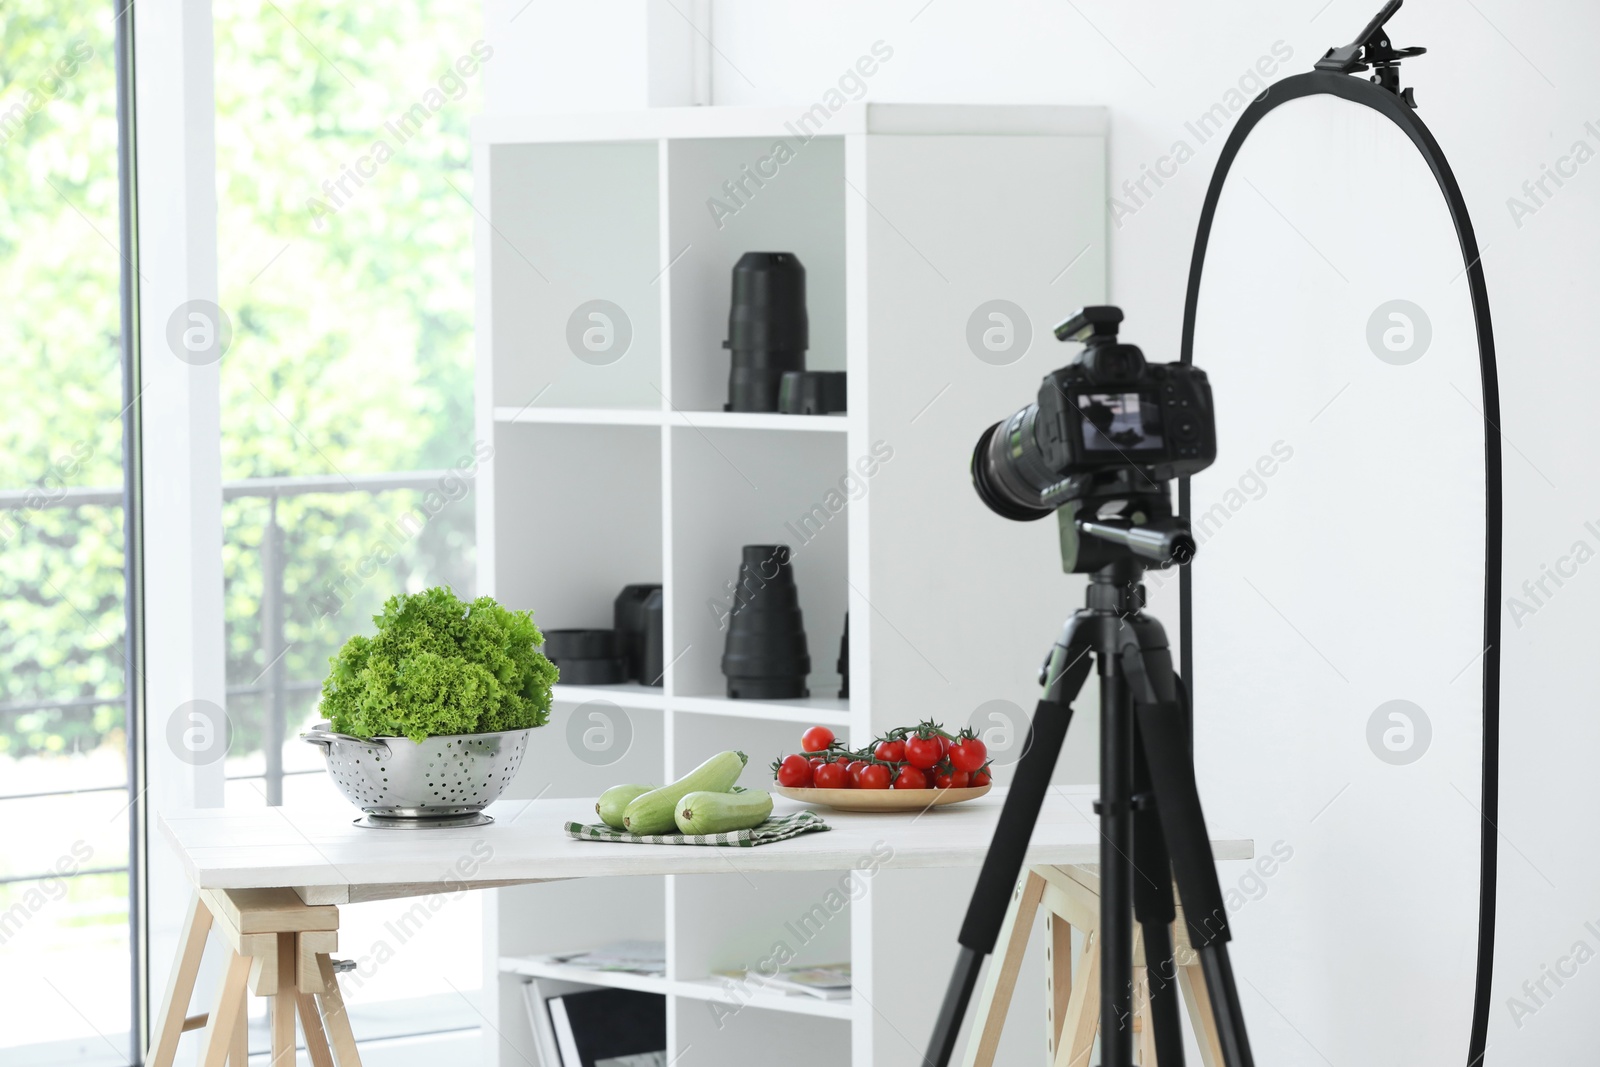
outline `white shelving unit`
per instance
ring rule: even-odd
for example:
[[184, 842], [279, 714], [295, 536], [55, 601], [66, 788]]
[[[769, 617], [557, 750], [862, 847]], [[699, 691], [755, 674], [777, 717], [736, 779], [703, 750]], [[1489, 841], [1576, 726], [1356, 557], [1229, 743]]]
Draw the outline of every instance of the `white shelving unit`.
[[[493, 447], [478, 488], [479, 587], [551, 628], [610, 626], [613, 599], [628, 582], [663, 582], [668, 666], [664, 686], [558, 686], [550, 727], [540, 731], [509, 796], [592, 796], [616, 782], [670, 780], [722, 748], [750, 753], [746, 784], [765, 784], [767, 762], [798, 745], [799, 724], [826, 723], [859, 745], [886, 728], [930, 716], [960, 726], [987, 700], [1031, 706], [1038, 660], [1079, 595], [1048, 580], [1058, 568], [1053, 523], [1021, 528], [986, 513], [967, 485], [968, 452], [982, 427], [1028, 401], [1043, 373], [1064, 361], [1047, 328], [1075, 307], [1106, 298], [1105, 115], [1099, 108], [848, 104], [803, 142], [791, 128], [804, 109], [670, 108], [611, 115], [485, 117], [476, 124], [477, 435]], [[801, 937], [793, 926], [840, 884], [841, 875], [709, 876], [554, 883], [497, 890], [485, 910], [490, 1062], [536, 1062], [518, 981], [538, 976], [661, 991], [669, 1003], [669, 1039], [682, 1067], [795, 1062], [915, 1063], [936, 1006], [972, 875], [890, 870], [859, 878], [850, 907]], [[811, 417], [725, 412], [730, 269], [745, 250], [794, 251], [807, 269], [811, 368], [849, 371], [849, 414]], [[789, 543], [810, 642], [810, 699], [736, 702], [724, 696], [721, 615], [742, 544]], [[857, 994], [843, 1003], [764, 994], [730, 1017], [715, 969], [754, 965], [784, 942], [799, 963], [852, 960]], [[626, 938], [663, 939], [669, 960], [665, 978], [594, 974], [537, 962], [538, 955]], [[994, 298], [1022, 307], [1033, 341], [1007, 366], [980, 359], [968, 346], [969, 319]], [[574, 313], [591, 301], [609, 301], [605, 320], [578, 320], [610, 330], [613, 349], [579, 356], [569, 341]], [[834, 667], [847, 608], [851, 617], [851, 699], [840, 700]], [[904, 934], [915, 927], [933, 931], [908, 968]], [[759, 164], [782, 139], [792, 151], [783, 163]]]

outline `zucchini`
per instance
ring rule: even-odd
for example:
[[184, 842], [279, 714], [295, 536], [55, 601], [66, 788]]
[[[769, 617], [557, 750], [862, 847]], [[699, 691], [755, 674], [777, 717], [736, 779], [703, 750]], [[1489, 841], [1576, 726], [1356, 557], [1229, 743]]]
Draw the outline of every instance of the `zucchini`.
[[622, 824], [631, 833], [643, 835], [672, 832], [676, 827], [675, 814], [678, 803], [684, 796], [697, 791], [726, 792], [733, 787], [747, 762], [746, 754], [735, 751], [725, 751], [714, 756], [674, 783], [652, 790], [637, 797], [626, 806]]
[[597, 814], [605, 825], [617, 829], [623, 829], [623, 814], [628, 804], [638, 797], [653, 790], [654, 785], [624, 784], [615, 786], [605, 791], [598, 799], [595, 808]]
[[677, 828], [684, 834], [717, 834], [753, 828], [765, 822], [774, 807], [771, 794], [764, 790], [755, 789], [724, 793], [701, 791], [689, 793], [678, 802], [675, 817]]

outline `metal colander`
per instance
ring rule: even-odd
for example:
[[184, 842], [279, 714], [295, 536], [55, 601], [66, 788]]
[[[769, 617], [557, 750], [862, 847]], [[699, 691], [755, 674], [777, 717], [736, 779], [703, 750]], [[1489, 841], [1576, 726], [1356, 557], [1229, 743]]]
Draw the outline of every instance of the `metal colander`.
[[307, 742], [323, 746], [328, 772], [342, 793], [369, 817], [419, 820], [474, 815], [499, 797], [518, 770], [527, 746], [530, 729], [489, 733], [434, 736], [417, 743], [403, 737], [360, 738], [331, 731], [327, 722], [322, 722], [300, 736]]

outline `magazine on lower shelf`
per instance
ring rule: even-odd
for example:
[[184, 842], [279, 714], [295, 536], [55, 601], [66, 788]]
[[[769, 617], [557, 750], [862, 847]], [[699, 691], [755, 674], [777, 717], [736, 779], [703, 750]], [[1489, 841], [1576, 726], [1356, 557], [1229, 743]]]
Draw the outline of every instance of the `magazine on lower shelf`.
[[659, 977], [665, 974], [665, 944], [659, 941], [629, 940], [616, 942], [589, 949], [550, 954], [540, 957], [543, 961], [595, 971], [628, 973]]
[[803, 995], [825, 1000], [846, 1000], [852, 996], [851, 964], [847, 962], [821, 965], [786, 967], [769, 976], [758, 971], [728, 970], [713, 972], [718, 976], [741, 985], [758, 985], [763, 988], [791, 995]]

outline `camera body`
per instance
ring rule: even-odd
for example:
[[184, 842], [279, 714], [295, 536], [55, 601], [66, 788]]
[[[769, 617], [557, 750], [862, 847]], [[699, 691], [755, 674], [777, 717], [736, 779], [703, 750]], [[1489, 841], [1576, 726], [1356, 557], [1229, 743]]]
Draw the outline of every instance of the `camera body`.
[[1204, 371], [1186, 364], [1148, 364], [1138, 346], [1118, 342], [1117, 329], [1124, 316], [1118, 307], [1086, 307], [1055, 328], [1058, 339], [1082, 342], [1086, 347], [1077, 359], [1044, 377], [1036, 402], [986, 430], [974, 455], [973, 472], [979, 495], [989, 507], [1005, 517], [1021, 520], [1041, 518], [1063, 505], [1090, 495], [1098, 479], [1120, 472], [1137, 471], [1152, 485], [1204, 470], [1216, 457], [1216, 431], [1210, 386]]

